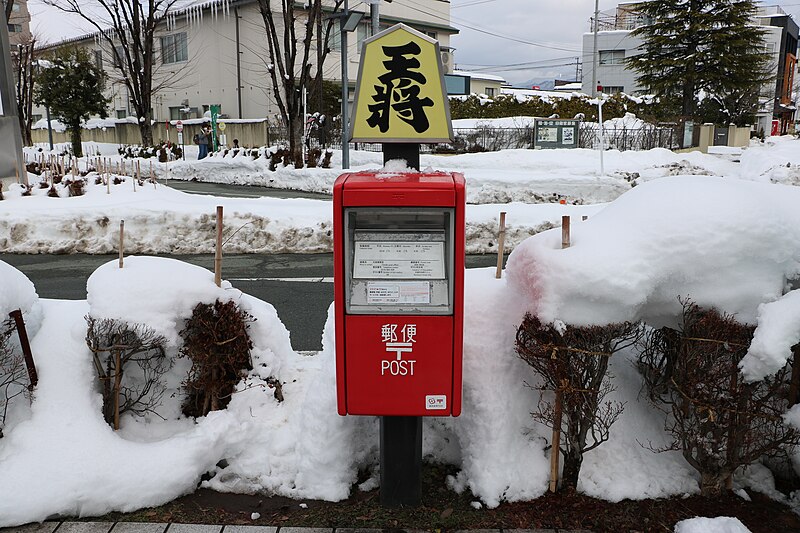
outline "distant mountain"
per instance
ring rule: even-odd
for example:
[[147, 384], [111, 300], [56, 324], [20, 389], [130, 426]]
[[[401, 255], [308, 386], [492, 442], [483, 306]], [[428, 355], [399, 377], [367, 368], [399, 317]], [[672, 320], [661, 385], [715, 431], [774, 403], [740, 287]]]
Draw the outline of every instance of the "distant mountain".
[[517, 88], [531, 89], [534, 86], [538, 86], [542, 90], [552, 90], [554, 87], [554, 80], [550, 79], [546, 80], [538, 80], [533, 79], [520, 83], [514, 83], [513, 86]]

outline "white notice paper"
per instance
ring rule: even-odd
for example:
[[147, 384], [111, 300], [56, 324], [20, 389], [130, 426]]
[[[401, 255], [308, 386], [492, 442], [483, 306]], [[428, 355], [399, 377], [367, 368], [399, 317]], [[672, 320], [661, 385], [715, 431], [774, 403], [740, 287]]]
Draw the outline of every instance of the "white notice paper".
[[371, 281], [367, 283], [367, 303], [375, 305], [380, 304], [430, 304], [431, 299], [429, 282], [375, 282]]
[[410, 279], [445, 279], [444, 242], [428, 242], [356, 241], [355, 246], [353, 278]]

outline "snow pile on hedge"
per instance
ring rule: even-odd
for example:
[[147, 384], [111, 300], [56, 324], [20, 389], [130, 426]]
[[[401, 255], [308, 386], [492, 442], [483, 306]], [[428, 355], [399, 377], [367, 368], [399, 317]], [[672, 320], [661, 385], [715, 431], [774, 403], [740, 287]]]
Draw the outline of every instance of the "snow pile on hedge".
[[[292, 357], [288, 334], [271, 305], [247, 296], [225, 284], [220, 289], [213, 284], [213, 274], [201, 268], [170, 259], [128, 257], [122, 270], [115, 260], [99, 268], [88, 282], [89, 302], [47, 301], [42, 332], [33, 339], [32, 346], [41, 373], [29, 420], [18, 425], [0, 444], [0, 526], [43, 520], [55, 514], [75, 516], [98, 515], [114, 510], [127, 511], [163, 503], [195, 489], [202, 474], [213, 469], [221, 459], [239, 455], [266, 426], [285, 424], [285, 416], [270, 389], [258, 386], [260, 377], [279, 374], [282, 362]], [[123, 417], [123, 428], [116, 433], [102, 420], [96, 373], [85, 342], [87, 313], [97, 318], [115, 318], [146, 324], [169, 338], [168, 355], [175, 358], [182, 319], [189, 316], [196, 302], [213, 302], [216, 298], [234, 299], [256, 319], [249, 331], [253, 344], [254, 370], [240, 386], [227, 411], [214, 412], [196, 421], [174, 418], [176, 411], [168, 406], [164, 411], [168, 419]]]
[[[572, 225], [571, 248], [561, 249], [561, 231], [547, 231], [532, 237], [513, 250], [508, 262], [509, 283], [526, 296], [529, 310], [547, 323], [559, 320], [572, 325], [600, 325], [614, 322], [644, 320], [653, 326], [674, 325], [682, 310], [679, 298], [689, 298], [702, 307], [713, 307], [733, 315], [742, 323], [758, 324], [750, 350], [741, 364], [746, 379], [759, 380], [784, 366], [791, 354], [790, 347], [800, 342], [800, 297], [795, 289], [800, 275], [800, 190], [795, 187], [698, 176], [661, 179], [635, 188], [590, 219]], [[791, 417], [800, 428], [800, 411]]]
[[[38, 296], [32, 282], [21, 272], [12, 266], [0, 260], [0, 321], [6, 320], [10, 312], [21, 309], [26, 320], [28, 327], [32, 334], [38, 329], [38, 323], [41, 319], [40, 315], [41, 311]], [[35, 322], [30, 323], [31, 317]]]
[[676, 533], [750, 533], [750, 530], [736, 518], [726, 517], [719, 517], [715, 518], [695, 518], [681, 521], [676, 524], [674, 531]]

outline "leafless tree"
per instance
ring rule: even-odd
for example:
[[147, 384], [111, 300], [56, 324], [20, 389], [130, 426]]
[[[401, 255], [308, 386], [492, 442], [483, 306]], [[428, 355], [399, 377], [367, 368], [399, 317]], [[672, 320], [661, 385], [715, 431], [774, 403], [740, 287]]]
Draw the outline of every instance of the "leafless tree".
[[[302, 104], [302, 89], [309, 90], [314, 82], [315, 94], [322, 91], [323, 66], [330, 49], [329, 45], [335, 20], [330, 19], [322, 26], [322, 0], [309, 0], [304, 8], [295, 8], [295, 2], [288, 0], [258, 0], [267, 36], [269, 58], [268, 71], [270, 75], [274, 97], [289, 136], [289, 148], [296, 166], [303, 166], [301, 142], [305, 120]], [[316, 64], [311, 63], [311, 52], [314, 47], [317, 51]], [[334, 13], [342, 4], [342, 0], [335, 0], [333, 4]], [[304, 19], [298, 28], [298, 18]]]
[[740, 466], [750, 464], [765, 455], [778, 454], [800, 443], [800, 433], [784, 423], [782, 416], [790, 405], [788, 396], [791, 371], [789, 364], [772, 376], [753, 383], [745, 382], [737, 366], [747, 352], [755, 327], [738, 323], [733, 317], [711, 309], [703, 309], [689, 301], [683, 301], [682, 323], [677, 330], [666, 328], [650, 331], [642, 344], [638, 363], [650, 401], [667, 413], [666, 428], [675, 439], [670, 446], [654, 451], [681, 450], [684, 457], [701, 475], [701, 494], [708, 496], [718, 495], [731, 485], [733, 472]]
[[[105, 420], [116, 429], [119, 429], [119, 416], [127, 411], [140, 416], [146, 413], [155, 413], [155, 409], [160, 404], [166, 389], [162, 377], [172, 366], [166, 355], [164, 347], [167, 342], [165, 338], [143, 324], [130, 324], [119, 320], [109, 319], [98, 320], [90, 316], [85, 316], [88, 325], [86, 341], [93, 357], [93, 361], [102, 385], [103, 395], [103, 412]], [[136, 365], [140, 373], [135, 379], [126, 379], [125, 372], [130, 365]]]
[[114, 60], [114, 66], [120, 82], [126, 87], [131, 102], [139, 120], [139, 127], [142, 145], [153, 146], [152, 116], [153, 97], [156, 92], [167, 87], [174, 79], [175, 75], [168, 75], [158, 79], [153, 76], [156, 70], [156, 59], [155, 50], [156, 34], [161, 24], [166, 22], [167, 16], [173, 11], [178, 0], [50, 0], [44, 0], [47, 4], [57, 8], [64, 12], [77, 14], [96, 28], [99, 38], [103, 41]]
[[12, 50], [12, 63], [15, 74], [18, 116], [24, 144], [28, 146], [33, 144], [31, 135], [34, 80], [35, 75], [34, 62], [37, 54], [35, 49], [36, 45], [36, 37], [30, 36], [26, 41], [17, 45], [16, 50]]
[[14, 1], [15, 0], [5, 0], [5, 16], [7, 24], [10, 20], [13, 11]]
[[609, 439], [610, 428], [623, 411], [624, 403], [605, 400], [616, 388], [611, 384], [608, 369], [609, 359], [614, 352], [628, 347], [636, 343], [642, 331], [639, 324], [626, 323], [583, 327], [566, 326], [558, 328], [551, 324], [542, 324], [537, 317], [527, 314], [517, 332], [516, 351], [544, 380], [542, 390], [555, 392], [561, 406], [542, 396], [536, 410], [532, 414], [533, 418], [551, 428], [558, 427], [565, 436], [562, 443], [551, 443], [560, 447], [564, 457], [563, 486], [576, 488], [584, 455]]

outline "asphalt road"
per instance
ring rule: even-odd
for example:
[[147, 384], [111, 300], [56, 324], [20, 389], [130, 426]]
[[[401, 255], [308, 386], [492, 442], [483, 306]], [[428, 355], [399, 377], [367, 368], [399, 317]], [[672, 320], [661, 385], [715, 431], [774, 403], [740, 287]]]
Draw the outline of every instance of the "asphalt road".
[[172, 179], [165, 183], [170, 187], [185, 192], [195, 194], [225, 197], [248, 198], [268, 197], [279, 198], [300, 198], [330, 200], [332, 199], [331, 195], [319, 193], [254, 186], [247, 186], [201, 182], [177, 180]]
[[[329, 306], [333, 299], [333, 254], [292, 254], [270, 255], [240, 254], [224, 256], [223, 277], [244, 292], [271, 303], [276, 308], [280, 318], [290, 332], [293, 348], [299, 351], [317, 351], [321, 349], [321, 337]], [[96, 268], [109, 261], [116, 260], [116, 255], [30, 255], [0, 254], [0, 259], [18, 268], [33, 282], [40, 297], [55, 299], [86, 299], [86, 280]], [[162, 257], [171, 257], [212, 270], [214, 257], [210, 254]], [[467, 256], [467, 269], [496, 265], [496, 256], [492, 255]]]

